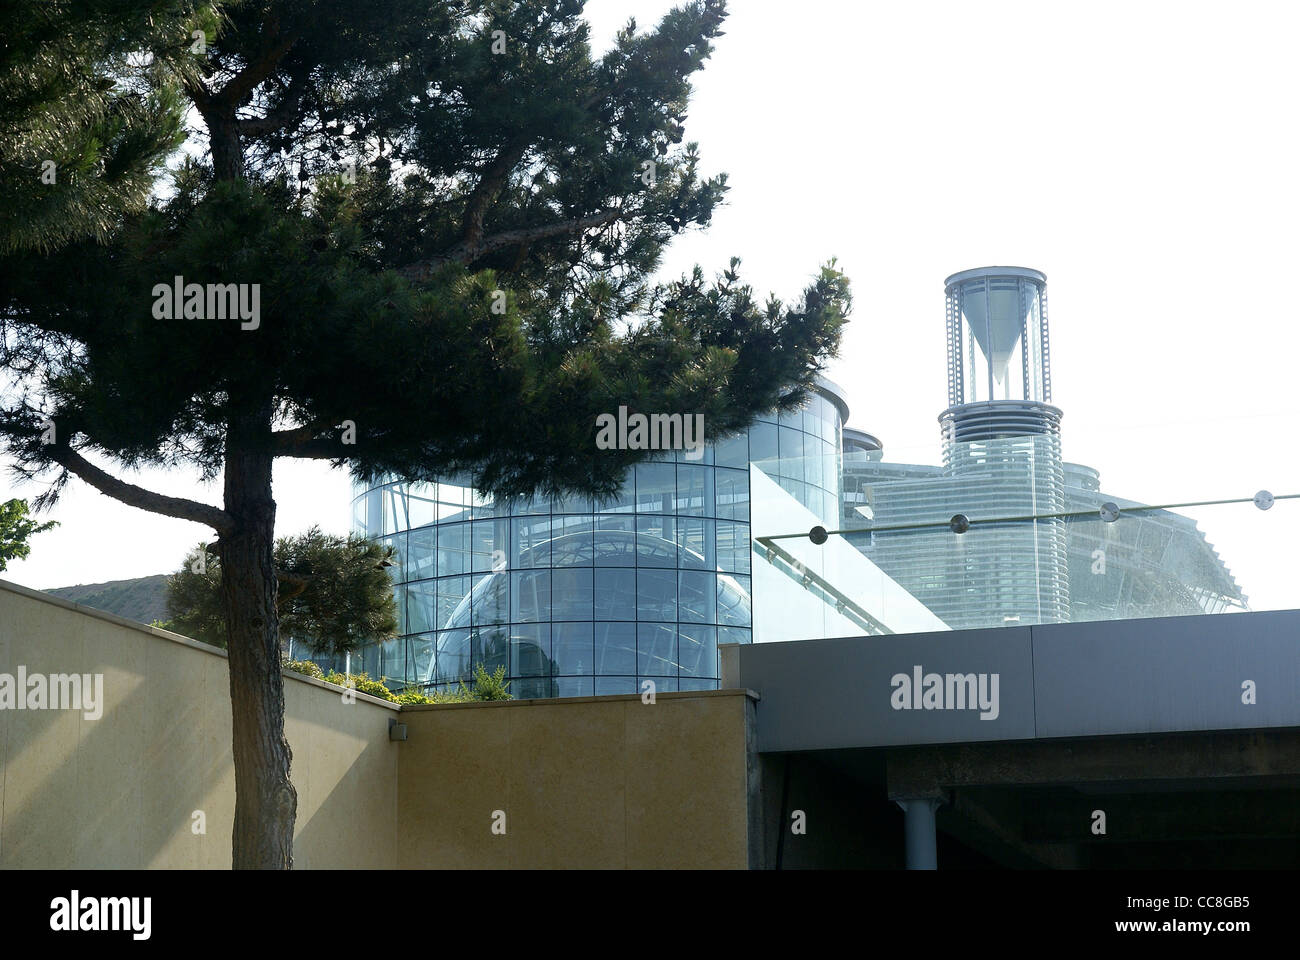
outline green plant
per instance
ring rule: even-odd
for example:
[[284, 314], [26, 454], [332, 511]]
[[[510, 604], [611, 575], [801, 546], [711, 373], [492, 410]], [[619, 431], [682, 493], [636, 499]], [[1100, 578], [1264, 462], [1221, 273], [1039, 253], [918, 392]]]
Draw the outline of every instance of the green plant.
[[509, 682], [505, 680], [505, 668], [500, 666], [490, 675], [481, 664], [475, 667], [471, 686], [461, 682], [455, 690], [426, 692], [410, 685], [395, 694], [382, 679], [370, 679], [366, 673], [343, 674], [333, 670], [326, 673], [314, 661], [282, 659], [281, 665], [286, 669], [393, 702], [412, 705], [513, 700], [508, 690]]
[[395, 697], [396, 701], [403, 704], [431, 704], [500, 701], [514, 699], [508, 690], [509, 682], [505, 680], [505, 667], [499, 667], [490, 675], [481, 664], [475, 667], [472, 685], [467, 686], [462, 680], [454, 690], [430, 692], [425, 692], [417, 688], [409, 686]]
[[434, 697], [423, 693], [415, 688], [408, 687], [396, 695], [395, 699], [399, 704], [408, 705], [428, 704], [440, 702]]
[[397, 698], [382, 680], [371, 680], [366, 673], [355, 673], [348, 675], [331, 670], [322, 677], [323, 681], [341, 686], [353, 688], [359, 692], [392, 702], [397, 702]]
[[28, 503], [24, 500], [12, 499], [0, 504], [0, 571], [4, 570], [8, 561], [14, 559], [25, 559], [31, 552], [27, 541], [32, 535], [43, 532], [57, 526], [57, 522], [51, 521], [39, 524], [30, 519]]
[[472, 699], [480, 701], [500, 701], [514, 699], [508, 690], [509, 682], [505, 680], [505, 667], [499, 666], [490, 676], [481, 664], [475, 666], [473, 684], [471, 689]]
[[282, 667], [291, 671], [318, 679], [325, 679], [325, 674], [319, 665], [312, 661], [308, 660], [298, 660], [282, 659], [281, 663]]
[[462, 684], [459, 689], [451, 691], [439, 691], [427, 692], [414, 688], [408, 687], [396, 696], [399, 703], [415, 705], [472, 702], [476, 699], [468, 689]]
[[[214, 30], [220, 13], [202, 0], [151, 0], [144, 2], [51, 3], [46, 0], [8, 0], [0, 6], [0, 129], [4, 130], [0, 167], [0, 250], [48, 250], [85, 237], [106, 238], [125, 215], [145, 207], [161, 167], [183, 140], [184, 106], [176, 96], [177, 77], [200, 78], [204, 62], [179, 40], [198, 27]], [[146, 73], [150, 79], [144, 91], [137, 80]], [[138, 53], [151, 50], [148, 67]]]
[[[394, 636], [398, 625], [392, 583], [386, 568], [393, 565], [394, 549], [356, 536], [328, 535], [315, 526], [301, 534], [277, 539], [273, 556], [278, 585], [276, 605], [282, 636], [290, 636], [316, 653], [336, 654]], [[222, 603], [222, 561], [218, 554], [200, 546], [187, 555], [179, 570], [167, 578], [167, 604], [172, 631], [224, 648], [227, 644], [225, 618]]]
[[[707, 175], [685, 130], [692, 77], [706, 63], [726, 17], [723, 0], [684, 1], [647, 32], [630, 22], [607, 51], [593, 51], [581, 0], [366, 0], [244, 0], [180, 22], [212, 27], [197, 60], [175, 21], [122, 33], [117, 25], [50, 45], [31, 42], [25, 23], [38, 12], [122, 5], [25, 3], [0, 8], [1, 63], [43, 68], [31, 111], [0, 111], [55, 144], [87, 147], [109, 109], [70, 129], [65, 102], [44, 92], [73, 76], [72, 106], [113, 72], [100, 66], [108, 52], [161, 68], [135, 71], [143, 105], [183, 93], [184, 103], [139, 127], [145, 146], [187, 140], [172, 177], [143, 212], [113, 205], [102, 237], [66, 222], [67, 245], [46, 250], [36, 237], [0, 257], [0, 364], [10, 376], [0, 400], [0, 447], [20, 474], [50, 480], [34, 507], [52, 504], [73, 476], [127, 505], [210, 529], [224, 575], [216, 601], [229, 655], [233, 760], [240, 785], [231, 826], [233, 867], [291, 868], [297, 800], [285, 736], [278, 580], [275, 546], [274, 462], [283, 458], [327, 461], [365, 482], [392, 475], [416, 482], [461, 473], [496, 497], [613, 494], [648, 448], [593, 445], [596, 420], [621, 407], [703, 418], [709, 439], [737, 434], [760, 414], [801, 408], [825, 359], [835, 354], [851, 302], [848, 279], [830, 263], [789, 305], [741, 283], [734, 259], [713, 282], [699, 266], [674, 283], [655, 283], [666, 245], [680, 232], [708, 225], [727, 188], [724, 175]], [[32, 180], [44, 151], [18, 151], [12, 179], [8, 127], [0, 136], [0, 223], [23, 223], [50, 198]], [[219, 503], [151, 491], [121, 478], [151, 466], [191, 469], [216, 486]], [[78, 151], [81, 156], [131, 159], [139, 172], [168, 150]], [[501, 699], [503, 683], [483, 683], [483, 695]], [[799, 226], [773, 223], [794, 241]]]

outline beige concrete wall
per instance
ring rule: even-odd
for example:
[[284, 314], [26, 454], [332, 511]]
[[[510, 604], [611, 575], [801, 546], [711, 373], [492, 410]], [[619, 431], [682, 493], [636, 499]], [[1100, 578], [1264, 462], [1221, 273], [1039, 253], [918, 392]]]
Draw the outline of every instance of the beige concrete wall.
[[[286, 673], [286, 733], [294, 753], [292, 776], [299, 795], [294, 864], [301, 868], [657, 868], [744, 868], [749, 865], [756, 779], [752, 753], [752, 699], [742, 691], [660, 694], [653, 706], [631, 696], [397, 708], [361, 694], [350, 704], [330, 685]], [[0, 581], [0, 673], [104, 674], [104, 714], [92, 720], [79, 711], [0, 709], [0, 868], [228, 868], [234, 797], [227, 662], [223, 651]], [[387, 723], [394, 717], [407, 724], [408, 741], [390, 742]], [[494, 810], [506, 812], [506, 835], [491, 833]], [[205, 812], [206, 834], [192, 833], [192, 813]]]
[[[415, 707], [402, 710], [410, 738], [401, 745], [398, 797], [398, 866], [410, 868], [746, 868], [749, 862], [750, 782], [746, 734], [752, 711], [744, 691], [660, 694], [652, 706], [633, 696]], [[505, 835], [492, 834], [493, 811], [505, 811]]]
[[[220, 650], [0, 581], [0, 672], [14, 674], [21, 664], [31, 673], [103, 673], [103, 716], [91, 720], [76, 710], [0, 710], [0, 868], [229, 868], [234, 792], [227, 662]], [[301, 868], [392, 867], [396, 862], [396, 787], [399, 744], [388, 741], [388, 721], [397, 711], [361, 694], [347, 704], [336, 687], [286, 674], [286, 734], [294, 753], [292, 776], [299, 796], [294, 863]], [[200, 809], [206, 816], [206, 835], [192, 833], [192, 813]]]

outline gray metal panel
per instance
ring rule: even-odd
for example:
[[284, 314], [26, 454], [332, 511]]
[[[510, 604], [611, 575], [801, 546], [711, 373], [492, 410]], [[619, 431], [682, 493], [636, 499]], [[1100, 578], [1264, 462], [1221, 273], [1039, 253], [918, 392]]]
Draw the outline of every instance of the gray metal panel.
[[[740, 647], [740, 686], [758, 691], [761, 696], [757, 711], [758, 749], [762, 752], [884, 745], [963, 742], [1032, 738], [1034, 733], [1031, 637], [1028, 627], [756, 644]], [[891, 679], [898, 674], [912, 675], [919, 664], [924, 674], [998, 674], [998, 715], [982, 720], [979, 709], [893, 709]]]
[[[1290, 726], [1300, 726], [1300, 611], [1282, 611], [1113, 621], [1032, 627], [1038, 737], [1057, 737]], [[1256, 684], [1255, 705], [1242, 703], [1242, 682], [1249, 680]]]
[[815, 390], [831, 402], [840, 414], [841, 426], [849, 420], [850, 412], [847, 402], [847, 396], [843, 388], [838, 384], [826, 377], [818, 374], [815, 379]]
[[[763, 752], [896, 745], [1285, 727], [1300, 727], [1300, 610], [1163, 618], [758, 644], [739, 647], [739, 686], [756, 690], [762, 697], [757, 711], [758, 749]], [[911, 673], [918, 663], [926, 674], [999, 674], [998, 718], [982, 720], [977, 709], [893, 709], [891, 677]], [[1255, 682], [1256, 704], [1242, 704], [1242, 682]]]

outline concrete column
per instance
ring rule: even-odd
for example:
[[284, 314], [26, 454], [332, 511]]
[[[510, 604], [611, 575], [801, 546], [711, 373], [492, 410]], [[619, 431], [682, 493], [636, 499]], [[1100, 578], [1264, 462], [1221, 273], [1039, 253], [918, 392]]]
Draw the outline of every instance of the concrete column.
[[718, 646], [720, 677], [720, 689], [736, 689], [741, 686], [740, 669], [740, 643], [725, 643]]
[[935, 820], [935, 812], [941, 801], [938, 797], [899, 799], [895, 801], [904, 811], [904, 830], [906, 870], [937, 870], [937, 838]]

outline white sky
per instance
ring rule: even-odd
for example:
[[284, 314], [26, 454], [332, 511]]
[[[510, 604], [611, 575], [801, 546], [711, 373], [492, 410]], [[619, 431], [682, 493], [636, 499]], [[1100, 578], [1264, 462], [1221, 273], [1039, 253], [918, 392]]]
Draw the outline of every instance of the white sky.
[[[1300, 9], [1283, 3], [1093, 3], [1086, 6], [1016, 3], [734, 0], [726, 34], [697, 82], [686, 137], [699, 141], [706, 171], [727, 170], [733, 190], [710, 230], [677, 239], [663, 271], [672, 277], [697, 262], [716, 273], [734, 253], [757, 291], [795, 297], [823, 260], [836, 255], [853, 282], [857, 306], [840, 356], [828, 372], [849, 393], [850, 424], [880, 436], [889, 461], [938, 462], [938, 414], [947, 403], [942, 280], [958, 270], [993, 264], [1029, 265], [1048, 274], [1054, 402], [1062, 408], [1065, 457], [1100, 469], [1106, 492], [1152, 503], [1300, 492], [1300, 450], [1290, 436], [1300, 407], [1295, 374], [1300, 338], [1290, 285], [1296, 270], [1300, 127], [1293, 121], [1300, 66], [1293, 49]], [[63, 526], [35, 539], [32, 557], [11, 564], [2, 577], [39, 588], [171, 572], [206, 529], [124, 507], [75, 481], [51, 515]], [[1248, 505], [1191, 510], [1258, 608], [1300, 606], [1294, 539], [1300, 532], [1300, 503], [1285, 500], [1265, 514]], [[280, 533], [348, 529], [350, 489], [346, 474], [317, 464], [279, 461], [275, 474]], [[600, 49], [630, 14], [648, 27], [673, 4], [667, 0], [591, 0], [587, 11]], [[166, 493], [219, 501], [220, 490], [175, 473], [142, 475], [137, 481]], [[2, 479], [0, 499], [38, 493]]]

